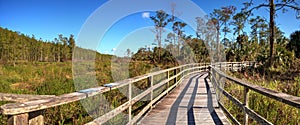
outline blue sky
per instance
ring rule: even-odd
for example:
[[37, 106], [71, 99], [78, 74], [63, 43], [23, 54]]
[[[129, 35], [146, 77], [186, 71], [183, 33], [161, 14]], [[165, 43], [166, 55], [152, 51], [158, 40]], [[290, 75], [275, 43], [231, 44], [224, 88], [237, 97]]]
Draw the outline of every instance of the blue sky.
[[[80, 34], [83, 27], [87, 20], [92, 18], [91, 16], [98, 10], [108, 2], [105, 0], [0, 0], [0, 26], [6, 28], [26, 34], [31, 36], [33, 34], [37, 39], [41, 38], [45, 40], [51, 41], [60, 34], [68, 37], [70, 34], [74, 34], [76, 38]], [[143, 18], [143, 13], [147, 13], [154, 14], [147, 10], [127, 15], [116, 21], [113, 24], [105, 33], [103, 37], [98, 42], [100, 43], [94, 48], [103, 53], [115, 53], [112, 50], [124, 49], [119, 53], [124, 53], [125, 48], [130, 48], [134, 51], [141, 47], [148, 46], [153, 43], [154, 35], [151, 31], [153, 24], [146, 14]], [[300, 20], [295, 20], [295, 11], [290, 10], [283, 14], [279, 11], [276, 18], [277, 24], [285, 34], [288, 37], [290, 33], [300, 29]], [[197, 0], [192, 1], [203, 10], [207, 14], [211, 13], [216, 8], [220, 8], [223, 6], [234, 5], [241, 9], [242, 3], [246, 0], [211, 0], [207, 1]], [[268, 19], [267, 10], [265, 9], [261, 9], [254, 12], [257, 15], [263, 16]], [[186, 8], [177, 13], [186, 12], [193, 12], [189, 6], [179, 5]], [[126, 9], [129, 4], [136, 4], [134, 3], [129, 3], [127, 4], [118, 5], [118, 10]], [[186, 32], [194, 35], [191, 28], [185, 28]], [[254, 0], [255, 5], [266, 1], [264, 0]], [[165, 6], [161, 8], [165, 10], [170, 10], [170, 6]], [[181, 16], [191, 15], [194, 13], [182, 13]], [[109, 16], [114, 16], [114, 9], [112, 9]], [[102, 23], [108, 20], [103, 19], [96, 23]], [[97, 35], [97, 31], [93, 31], [91, 35]], [[166, 33], [169, 31], [166, 28]]]

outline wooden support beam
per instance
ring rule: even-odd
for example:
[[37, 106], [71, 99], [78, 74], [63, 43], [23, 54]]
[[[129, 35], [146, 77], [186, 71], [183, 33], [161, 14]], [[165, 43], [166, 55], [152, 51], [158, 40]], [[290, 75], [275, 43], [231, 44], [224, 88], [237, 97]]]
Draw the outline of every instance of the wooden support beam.
[[[150, 76], [149, 79], [151, 87], [150, 90], [151, 88], [151, 93], [150, 97], [151, 101], [152, 102], [154, 98], [154, 94], [153, 96], [154, 92], [153, 81], [153, 77], [155, 76]], [[151, 107], [152, 109], [152, 104]]]
[[[248, 107], [249, 105], [249, 96], [248, 92], [249, 94], [249, 89], [246, 87], [244, 87], [244, 102], [243, 102], [245, 107]], [[247, 113], [244, 111], [244, 119], [243, 123], [244, 125], [248, 125], [248, 117], [249, 117]]]
[[129, 102], [128, 115], [128, 121], [131, 122], [132, 118], [132, 104], [133, 106], [132, 101], [132, 83], [129, 83], [128, 88], [128, 94]]
[[28, 121], [29, 117], [28, 113], [23, 113], [25, 114], [20, 114], [16, 115], [8, 116], [8, 123], [6, 124], [11, 125], [28, 125], [29, 123], [29, 119]]
[[44, 123], [43, 110], [41, 110], [39, 111], [30, 112], [29, 114], [29, 125], [44, 125]]
[[[167, 90], [170, 86], [170, 79], [168, 78], [170, 78], [169, 74], [170, 76], [169, 71], [167, 71], [167, 81], [168, 79], [167, 86]], [[167, 94], [169, 94], [169, 91], [167, 91]]]

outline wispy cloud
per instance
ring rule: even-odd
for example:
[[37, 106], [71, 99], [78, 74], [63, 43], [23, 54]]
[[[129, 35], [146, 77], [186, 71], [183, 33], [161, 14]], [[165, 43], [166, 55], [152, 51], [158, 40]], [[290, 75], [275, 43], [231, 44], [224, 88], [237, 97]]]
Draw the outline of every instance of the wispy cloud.
[[145, 18], [150, 18], [150, 13], [148, 12], [144, 12], [143, 14], [142, 12], [142, 17]]

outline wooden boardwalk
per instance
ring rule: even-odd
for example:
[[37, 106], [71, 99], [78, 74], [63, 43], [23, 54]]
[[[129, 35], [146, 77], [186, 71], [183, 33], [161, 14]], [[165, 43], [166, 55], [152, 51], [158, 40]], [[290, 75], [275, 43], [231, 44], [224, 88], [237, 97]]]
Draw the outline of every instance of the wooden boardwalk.
[[209, 74], [205, 73], [199, 73], [193, 74], [188, 76], [183, 80], [181, 84], [154, 106], [152, 109], [138, 124], [143, 125], [152, 125], [165, 124], [172, 125], [176, 124], [185, 125], [204, 124], [202, 125], [217, 124], [217, 125], [224, 124], [230, 124], [226, 117], [218, 106], [214, 89], [209, 80], [204, 78]]
[[[90, 88], [66, 94], [56, 96], [52, 95], [21, 95], [0, 93], [0, 101], [8, 101], [13, 103], [4, 104], [0, 106], [0, 113], [8, 118], [7, 125], [34, 124], [44, 124], [44, 110], [81, 100], [111, 91], [111, 89], [118, 89], [122, 87], [128, 86], [128, 101], [103, 115], [85, 124], [88, 125], [96, 125], [105, 123], [121, 113], [128, 112], [128, 116], [132, 116], [132, 109], [135, 104], [147, 95], [153, 96], [154, 91], [172, 81], [182, 81], [177, 88], [174, 84], [157, 96], [151, 99], [147, 105], [137, 114], [133, 117], [128, 117], [128, 124], [154, 125], [169, 124], [205, 124], [230, 124], [227, 119], [228, 118], [234, 124], [248, 124], [250, 118], [258, 124], [274, 125], [272, 123], [249, 107], [249, 92], [255, 92], [265, 97], [278, 101], [294, 108], [300, 109], [300, 97], [290, 95], [259, 86], [246, 81], [241, 80], [225, 74], [219, 69], [227, 69], [231, 70], [238, 69], [240, 70], [246, 67], [256, 68], [256, 62], [247, 62], [220, 62], [209, 64], [198, 63], [196, 64], [187, 64], [143, 75], [113, 83], [113, 84], [106, 84], [106, 86], [99, 86], [94, 88]], [[234, 84], [241, 86], [244, 89], [242, 101], [237, 99], [227, 91], [219, 86], [215, 86], [221, 93], [222, 98], [226, 98], [243, 112], [244, 118], [242, 123], [235, 118], [226, 108], [222, 102], [217, 103], [215, 91], [205, 73], [202, 71], [209, 71], [211, 75], [211, 80], [215, 85], [219, 84], [222, 78], [230, 81]], [[151, 86], [147, 89], [138, 95], [132, 97], [132, 84], [148, 78], [148, 82]], [[160, 74], [167, 74], [168, 77], [162, 80], [158, 84], [153, 84], [153, 77]], [[182, 75], [186, 77], [178, 79], [178, 76], [182, 76]], [[226, 118], [222, 111], [227, 114]], [[191, 75], [186, 73], [195, 73]], [[152, 103], [156, 103], [154, 107]], [[171, 92], [169, 91], [174, 88]]]

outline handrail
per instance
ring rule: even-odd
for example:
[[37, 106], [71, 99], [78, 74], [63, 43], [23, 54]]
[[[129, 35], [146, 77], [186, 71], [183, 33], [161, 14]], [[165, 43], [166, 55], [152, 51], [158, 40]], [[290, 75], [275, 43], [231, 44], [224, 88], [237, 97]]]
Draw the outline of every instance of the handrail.
[[[161, 98], [179, 84], [183, 77], [187, 76], [188, 73], [193, 73], [203, 71], [209, 68], [209, 64], [203, 63], [195, 63], [193, 64], [188, 64], [175, 67], [147, 74], [124, 80], [114, 83], [107, 84], [102, 87], [91, 88], [67, 94], [57, 96], [53, 97], [45, 98], [38, 100], [32, 100], [24, 102], [12, 103], [6, 104], [1, 106], [0, 109], [1, 113], [9, 116], [8, 124], [19, 124], [20, 121], [25, 122], [20, 124], [25, 124], [34, 122], [37, 123], [44, 123], [42, 114], [35, 114], [37, 113], [41, 113], [42, 110], [66, 104], [77, 101], [109, 91], [115, 89], [128, 85], [130, 89], [129, 90], [130, 95], [129, 100], [120, 106], [108, 113], [89, 123], [88, 124], [94, 123], [98, 123], [102, 123], [108, 120], [129, 108], [129, 124], [135, 123], [143, 115], [141, 114], [146, 112], [145, 108], [151, 108], [153, 104], [157, 102]], [[131, 106], [139, 100], [148, 94], [151, 94], [151, 99], [150, 106], [146, 106], [143, 110], [144, 111], [137, 115], [138, 117], [131, 118]], [[151, 83], [151, 87], [135, 97], [131, 98], [131, 84], [138, 81], [148, 79]], [[174, 85], [170, 86], [161, 94], [157, 97], [153, 99], [153, 90], [165, 84], [169, 85], [169, 81], [175, 80]], [[168, 78], [164, 80], [157, 84], [153, 85], [153, 77], [162, 73], [167, 73]], [[34, 117], [28, 117], [33, 113], [35, 113]], [[174, 71], [173, 76], [170, 76], [172, 71]]]
[[[300, 108], [300, 97], [298, 97], [279, 92], [272, 90], [256, 85], [250, 83], [233, 77], [227, 75], [218, 69], [219, 67], [216, 65], [212, 66], [210, 66], [210, 70], [211, 80], [216, 90], [222, 94], [237, 106], [241, 109], [242, 109], [245, 115], [244, 119], [243, 124], [248, 124], [248, 116], [257, 121], [258, 123], [272, 125], [272, 123], [261, 116], [251, 109], [250, 109], [248, 105], [249, 97], [249, 90], [251, 90], [259, 93], [263, 95], [264, 96], [271, 98], [296, 108]], [[235, 83], [244, 87], [244, 102], [241, 102], [230, 94], [225, 90], [218, 85], [220, 85], [219, 81], [224, 78], [227, 79]], [[233, 122], [233, 123], [238, 125], [240, 124], [226, 109], [223, 104], [219, 101], [218, 102], [221, 108]], [[252, 66], [254, 66], [256, 62], [251, 62]]]
[[12, 94], [4, 93], [0, 93], [0, 101], [15, 102], [24, 102], [34, 100], [38, 100], [47, 98], [56, 96], [54, 95], [37, 95], [21, 94]]
[[[188, 68], [181, 71], [177, 74], [177, 73], [173, 76], [162, 81], [155, 85], [153, 85], [153, 75], [148, 77], [150, 82], [151, 82], [151, 87], [146, 90], [140, 94], [126, 102], [126, 103], [120, 106], [104, 115], [90, 122], [85, 125], [93, 125], [102, 124], [104, 123], [118, 114], [130, 107], [131, 106], [127, 104], [133, 104], [144, 97], [149, 94], [151, 94], [151, 100], [147, 106], [139, 113], [133, 119], [129, 118], [129, 120], [128, 124], [132, 124], [137, 122], [142, 116], [142, 115], [146, 113], [146, 111], [152, 107], [152, 105], [156, 103], [156, 102], [170, 91], [179, 84], [182, 79], [183, 78], [189, 74], [192, 73], [198, 72], [200, 71], [191, 72], [187, 74], [186, 74], [177, 81], [175, 83], [173, 86], [169, 87], [157, 97], [155, 98], [153, 98], [153, 91], [158, 88], [174, 79], [175, 79], [179, 76], [191, 70], [198, 69], [201, 71], [203, 69], [208, 69], [209, 66], [201, 66], [191, 65], [193, 66], [192, 68]], [[157, 75], [163, 73], [165, 73], [172, 70], [166, 69], [168, 70], [162, 70], [166, 72], [159, 71], [153, 74]], [[183, 68], [180, 66], [176, 68], [170, 68], [175, 70], [178, 68]], [[192, 66], [190, 65], [189, 65], [182, 66], [184, 67], [187, 66]], [[131, 91], [129, 88], [129, 93], [131, 93]], [[131, 114], [128, 115], [131, 117]], [[142, 78], [139, 79], [142, 80]]]

